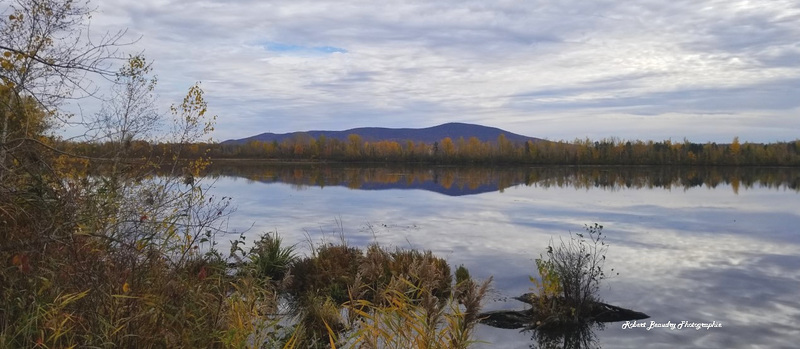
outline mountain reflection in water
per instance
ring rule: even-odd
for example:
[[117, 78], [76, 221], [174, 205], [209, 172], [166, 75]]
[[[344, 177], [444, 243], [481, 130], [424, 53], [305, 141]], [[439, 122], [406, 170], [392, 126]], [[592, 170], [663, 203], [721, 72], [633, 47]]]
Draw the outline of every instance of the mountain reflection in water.
[[209, 170], [209, 175], [238, 177], [265, 183], [277, 182], [290, 184], [299, 189], [310, 186], [321, 187], [339, 186], [362, 190], [419, 189], [451, 196], [471, 195], [503, 190], [518, 185], [541, 187], [572, 187], [578, 189], [598, 188], [607, 190], [664, 188], [669, 190], [699, 187], [715, 188], [720, 185], [730, 185], [734, 193], [756, 187], [800, 191], [800, 178], [795, 170], [790, 168], [670, 167], [571, 167], [558, 166], [538, 167], [476, 167], [422, 166], [297, 163], [287, 164], [251, 161], [216, 161]]

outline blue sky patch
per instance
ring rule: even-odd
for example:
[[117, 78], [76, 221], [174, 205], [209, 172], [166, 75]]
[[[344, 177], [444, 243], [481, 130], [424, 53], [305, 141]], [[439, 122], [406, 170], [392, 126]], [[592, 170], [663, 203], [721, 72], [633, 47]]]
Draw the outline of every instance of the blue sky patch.
[[264, 47], [270, 51], [276, 52], [295, 53], [318, 53], [322, 54], [341, 53], [347, 53], [346, 49], [330, 46], [313, 46], [313, 47], [297, 45], [275, 42], [268, 42], [264, 44]]

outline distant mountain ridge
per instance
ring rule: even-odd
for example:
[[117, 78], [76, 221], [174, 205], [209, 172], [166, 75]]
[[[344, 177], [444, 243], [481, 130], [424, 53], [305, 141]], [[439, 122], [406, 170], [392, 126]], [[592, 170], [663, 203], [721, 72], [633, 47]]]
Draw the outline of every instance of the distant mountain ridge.
[[264, 133], [245, 138], [226, 140], [221, 144], [244, 144], [251, 141], [271, 142], [275, 141], [279, 143], [297, 137], [309, 137], [318, 138], [322, 135], [329, 139], [334, 139], [345, 141], [350, 134], [357, 134], [365, 141], [380, 141], [384, 140], [401, 142], [408, 141], [430, 143], [438, 142], [447, 137], [454, 141], [463, 137], [466, 141], [473, 136], [483, 142], [488, 142], [496, 141], [499, 135], [503, 134], [509, 141], [522, 143], [529, 140], [535, 142], [542, 141], [542, 139], [521, 135], [498, 128], [464, 123], [448, 123], [426, 128], [392, 128], [370, 127], [356, 128], [340, 131], [315, 130], [311, 131], [278, 134], [272, 133]]

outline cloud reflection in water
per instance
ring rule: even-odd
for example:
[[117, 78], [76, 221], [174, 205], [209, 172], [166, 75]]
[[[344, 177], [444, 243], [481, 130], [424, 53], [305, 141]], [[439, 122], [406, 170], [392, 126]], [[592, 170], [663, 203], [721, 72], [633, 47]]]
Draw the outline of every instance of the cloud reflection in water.
[[[569, 231], [582, 231], [583, 225], [596, 222], [604, 225], [610, 247], [606, 269], [614, 268], [620, 275], [607, 279], [600, 292], [608, 303], [648, 313], [655, 322], [722, 322], [724, 327], [705, 330], [622, 329], [620, 324], [608, 324], [605, 330], [597, 333], [601, 346], [667, 348], [678, 347], [792, 347], [799, 336], [800, 302], [795, 295], [800, 286], [800, 209], [798, 192], [790, 186], [798, 172], [779, 174], [791, 181], [779, 183], [752, 181], [734, 191], [721, 174], [713, 186], [629, 186], [574, 185], [581, 175], [565, 170], [563, 178], [547, 177], [542, 181], [507, 182], [502, 191], [488, 191], [455, 197], [430, 190], [390, 188], [379, 190], [356, 190], [333, 184], [322, 186], [289, 184], [274, 179], [262, 182], [220, 175], [213, 190], [218, 195], [233, 196], [238, 207], [230, 227], [241, 230], [253, 226], [248, 235], [277, 230], [289, 241], [322, 240], [335, 241], [341, 228], [350, 244], [363, 245], [376, 241], [383, 245], [429, 249], [454, 265], [465, 264], [478, 279], [494, 275], [494, 292], [485, 309], [523, 307], [515, 301], [503, 300], [529, 291], [528, 276], [534, 273], [533, 259], [543, 253], [550, 239], [566, 238]], [[531, 335], [479, 326], [478, 339], [493, 343], [483, 347], [529, 347]], [[632, 178], [636, 182], [653, 183], [653, 179]], [[524, 178], [531, 175], [523, 172], [512, 175]]]

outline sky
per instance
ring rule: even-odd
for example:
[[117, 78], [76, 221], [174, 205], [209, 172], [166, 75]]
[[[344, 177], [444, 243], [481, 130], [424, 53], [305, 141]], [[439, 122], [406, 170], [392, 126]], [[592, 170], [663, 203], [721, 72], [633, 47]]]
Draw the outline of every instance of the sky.
[[343, 130], [356, 127], [428, 127], [448, 122], [467, 122], [502, 128], [515, 133], [552, 140], [597, 139], [608, 138], [710, 142], [729, 142], [737, 135], [741, 141], [768, 142], [800, 139], [800, 1], [757, 1], [651, 0], [639, 1], [537, 1], [533, 0], [451, 1], [387, 1], [134, 0], [96, 1], [91, 30], [114, 31], [125, 27], [137, 43], [124, 49], [143, 53], [153, 64], [159, 83], [157, 91], [162, 104], [178, 103], [191, 85], [200, 80], [212, 113], [219, 117], [213, 138], [219, 140], [247, 137], [264, 132], [278, 133], [313, 130]]

